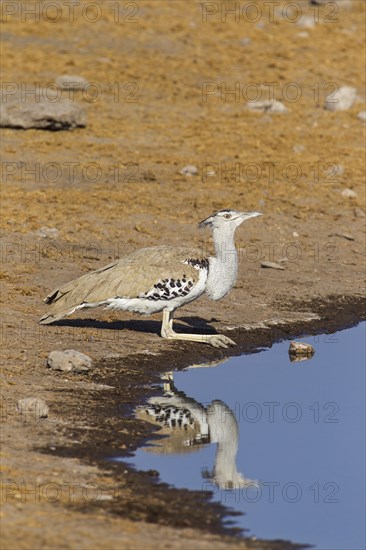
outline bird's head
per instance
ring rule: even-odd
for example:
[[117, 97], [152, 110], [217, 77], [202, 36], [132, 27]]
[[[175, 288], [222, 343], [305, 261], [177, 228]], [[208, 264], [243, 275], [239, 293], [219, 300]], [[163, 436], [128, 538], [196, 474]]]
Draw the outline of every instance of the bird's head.
[[243, 222], [251, 218], [263, 215], [261, 213], [255, 212], [242, 212], [230, 209], [225, 209], [217, 212], [205, 219], [199, 223], [199, 227], [201, 228], [209, 227], [213, 229], [230, 229], [234, 230]]

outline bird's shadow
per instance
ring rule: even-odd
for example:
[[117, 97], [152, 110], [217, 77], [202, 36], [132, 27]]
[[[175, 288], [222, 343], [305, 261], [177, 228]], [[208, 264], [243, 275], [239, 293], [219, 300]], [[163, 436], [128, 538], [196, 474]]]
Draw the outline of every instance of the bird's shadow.
[[[127, 330], [138, 332], [157, 334], [160, 334], [161, 328], [161, 321], [149, 320], [132, 320], [104, 321], [100, 321], [96, 319], [88, 318], [76, 318], [74, 319], [65, 319], [53, 323], [53, 326], [98, 329], [103, 329], [116, 331]], [[180, 332], [184, 332], [187, 324], [195, 330], [192, 333], [202, 329], [208, 333], [217, 334], [216, 330], [209, 324], [216, 319], [207, 320], [197, 316], [186, 316], [174, 321], [174, 329]], [[182, 320], [185, 324], [181, 323]]]

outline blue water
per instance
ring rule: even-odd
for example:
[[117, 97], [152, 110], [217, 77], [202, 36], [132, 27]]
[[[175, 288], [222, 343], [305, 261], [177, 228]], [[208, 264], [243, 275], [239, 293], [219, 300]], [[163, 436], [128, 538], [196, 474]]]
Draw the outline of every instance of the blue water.
[[250, 530], [245, 535], [268, 539], [289, 539], [295, 542], [313, 544], [318, 550], [365, 550], [365, 322], [356, 327], [333, 334], [301, 339], [315, 346], [315, 355], [309, 361], [291, 362], [288, 355], [289, 342], [283, 342], [257, 354], [240, 356], [209, 368], [194, 368], [174, 373], [174, 386], [202, 406], [202, 410], [211, 410], [211, 419], [216, 412], [221, 415], [220, 434], [221, 448], [237, 444], [236, 467], [238, 474], [250, 481], [244, 486], [234, 483], [232, 488], [220, 485], [212, 472], [215, 466], [217, 443], [196, 445], [184, 454], [158, 454], [148, 447], [138, 450], [130, 462], [140, 470], [155, 469], [159, 471], [161, 480], [177, 487], [214, 492], [214, 498], [246, 515], [235, 518], [235, 524]]

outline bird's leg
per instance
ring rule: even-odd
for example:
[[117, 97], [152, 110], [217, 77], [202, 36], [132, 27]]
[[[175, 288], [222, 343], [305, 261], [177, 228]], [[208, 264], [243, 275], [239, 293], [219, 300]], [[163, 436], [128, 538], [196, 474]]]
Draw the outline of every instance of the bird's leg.
[[226, 348], [230, 345], [236, 345], [234, 341], [229, 338], [225, 336], [220, 334], [210, 335], [190, 334], [184, 333], [176, 333], [173, 329], [173, 312], [168, 310], [163, 310], [163, 318], [161, 330], [161, 337], [172, 340], [180, 340], [197, 342], [209, 344], [215, 347], [219, 347]]
[[163, 388], [165, 393], [171, 392], [174, 387], [174, 375], [173, 371], [168, 371], [162, 376], [163, 382], [164, 380]]

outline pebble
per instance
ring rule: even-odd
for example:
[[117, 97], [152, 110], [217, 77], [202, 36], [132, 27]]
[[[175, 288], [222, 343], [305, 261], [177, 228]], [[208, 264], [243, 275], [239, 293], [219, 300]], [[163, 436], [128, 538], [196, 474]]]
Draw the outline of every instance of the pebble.
[[332, 111], [344, 111], [349, 109], [353, 104], [356, 98], [357, 92], [356, 88], [349, 86], [342, 86], [336, 91], [327, 96], [325, 100], [325, 109]]
[[36, 420], [40, 418], [48, 418], [49, 409], [44, 400], [36, 397], [29, 397], [22, 399], [18, 400], [17, 405], [17, 409], [19, 413], [23, 416], [32, 417]]
[[356, 239], [351, 234], [345, 233], [333, 233], [329, 236], [336, 236], [341, 238], [345, 238], [347, 240], [353, 241]]
[[330, 163], [330, 165], [325, 171], [325, 176], [331, 178], [335, 182], [336, 180], [332, 178], [336, 178], [338, 176], [342, 176], [344, 173], [344, 166], [340, 164]]
[[364, 211], [360, 208], [359, 209], [358, 207], [354, 209], [354, 213], [355, 217], [364, 218], [366, 217], [366, 215]]
[[279, 101], [275, 100], [265, 100], [263, 101], [249, 101], [246, 105], [249, 110], [256, 111], [261, 111], [274, 113], [279, 114], [287, 113], [289, 110], [284, 104]]
[[312, 357], [314, 355], [315, 351], [312, 345], [307, 343], [297, 342], [296, 343], [295, 341], [290, 343], [289, 349], [289, 353], [290, 357], [293, 356], [299, 356], [303, 359]]
[[358, 113], [357, 118], [362, 121], [366, 121], [366, 111], [362, 111]]
[[59, 231], [55, 228], [44, 227], [46, 226], [42, 227], [37, 231], [36, 230], [36, 235], [43, 238], [57, 238], [59, 234]]
[[84, 354], [73, 349], [68, 349], [63, 351], [57, 350], [51, 351], [47, 359], [47, 366], [52, 369], [61, 371], [66, 372], [83, 373], [89, 371], [92, 365], [92, 359], [88, 356]]
[[298, 233], [294, 231], [292, 234], [292, 235], [294, 238], [298, 238], [299, 236], [299, 234]]
[[300, 38], [307, 38], [309, 37], [309, 33], [306, 31], [301, 31], [296, 35]]
[[101, 62], [99, 63], [104, 63], [111, 64], [112, 63], [111, 59], [110, 59], [106, 57], [99, 57], [95, 59], [97, 60], [95, 61]]
[[357, 196], [358, 196], [356, 192], [349, 188], [345, 188], [341, 193], [342, 196], [346, 198], [357, 198]]
[[246, 46], [250, 44], [251, 43], [251, 39], [247, 37], [245, 37], [241, 39], [240, 42], [243, 46]]
[[189, 177], [198, 175], [198, 171], [199, 172], [197, 167], [193, 165], [186, 165], [180, 170], [180, 174], [185, 175]]
[[89, 85], [89, 82], [84, 78], [80, 76], [62, 75], [56, 78], [55, 82], [61, 89], [74, 90], [81, 90], [85, 87]]
[[314, 28], [315, 26], [315, 24], [314, 17], [309, 15], [303, 15], [296, 24], [300, 27], [305, 28]]
[[30, 95], [25, 98], [18, 94], [12, 96], [0, 105], [0, 127], [4, 127], [18, 129], [31, 129], [29, 128], [48, 130], [54, 131], [67, 130], [86, 126], [86, 115], [84, 109], [77, 104], [61, 97], [56, 92], [53, 94], [49, 93], [47, 99], [42, 96]]
[[261, 265], [262, 268], [270, 268], [280, 270], [285, 270], [285, 267], [279, 264], [278, 263], [265, 261], [266, 262], [262, 262]]
[[295, 144], [292, 149], [294, 153], [299, 154], [305, 151], [305, 146], [302, 144]]

